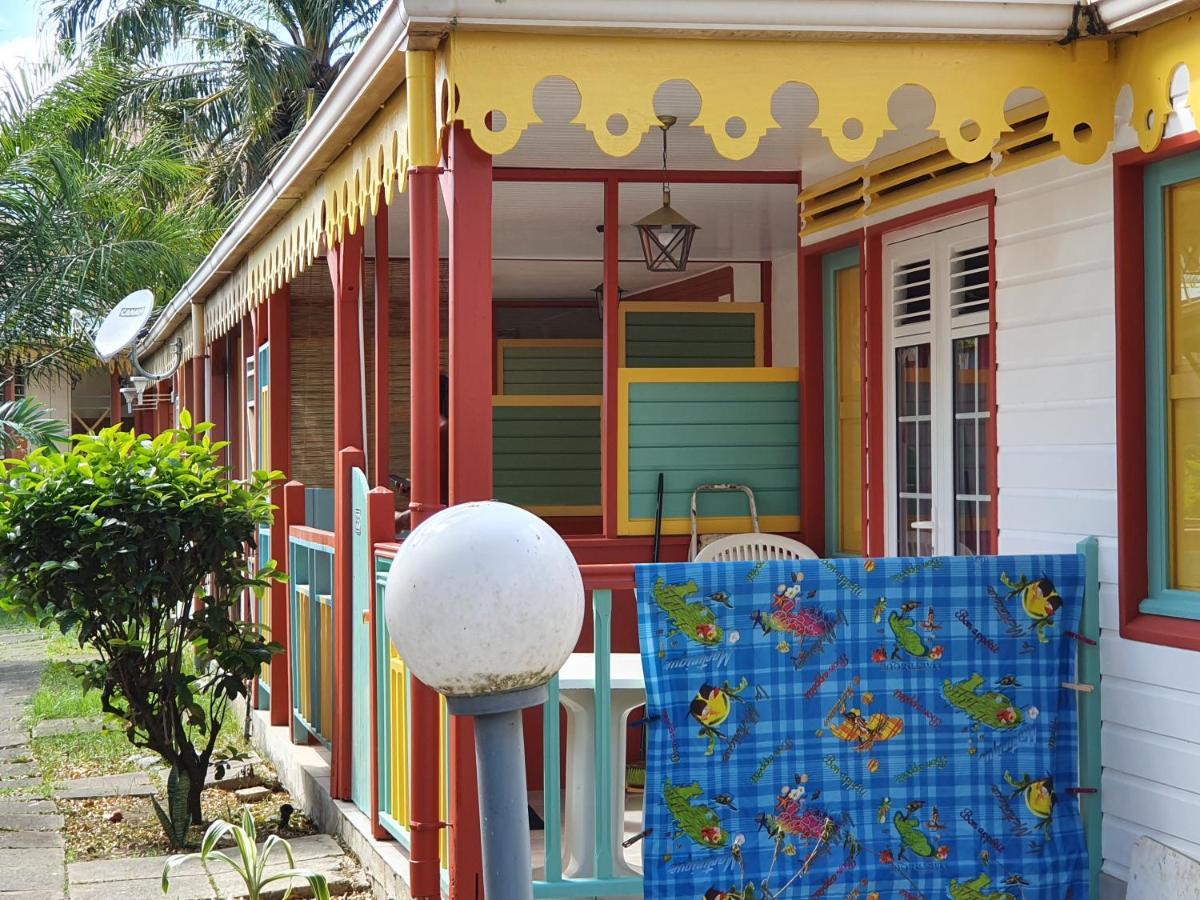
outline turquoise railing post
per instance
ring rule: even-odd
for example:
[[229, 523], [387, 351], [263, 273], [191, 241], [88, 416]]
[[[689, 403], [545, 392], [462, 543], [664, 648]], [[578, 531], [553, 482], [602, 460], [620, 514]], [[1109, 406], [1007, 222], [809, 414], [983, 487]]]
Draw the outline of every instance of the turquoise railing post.
[[543, 731], [544, 805], [543, 813], [545, 848], [544, 881], [552, 883], [562, 881], [561, 817], [560, 728], [559, 689], [558, 677], [554, 676], [548, 685], [548, 697], [543, 709], [544, 713]]
[[612, 590], [596, 589], [592, 594], [593, 610], [595, 674], [594, 704], [595, 716], [595, 813], [596, 842], [595, 851], [595, 877], [602, 880], [611, 878], [613, 871], [612, 818], [612, 763], [610, 758], [612, 745], [611, 724], [611, 630]]
[[309, 568], [303, 547], [295, 542], [289, 535], [289, 582], [288, 586], [290, 610], [290, 663], [292, 691], [291, 699], [292, 707], [290, 718], [292, 725], [292, 739], [294, 743], [307, 743], [307, 732], [301, 725], [296, 714], [301, 704], [300, 685], [300, 667], [299, 638], [300, 630], [299, 617], [298, 586], [307, 583], [309, 576]]
[[1101, 752], [1101, 686], [1100, 653], [1098, 542], [1094, 536], [1078, 542], [1077, 551], [1085, 559], [1085, 601], [1080, 620], [1080, 633], [1092, 643], [1081, 642], [1078, 657], [1078, 679], [1081, 684], [1092, 686], [1092, 691], [1078, 694], [1079, 762], [1081, 787], [1094, 789], [1095, 793], [1081, 794], [1080, 800], [1089, 857], [1090, 897], [1100, 897], [1099, 882], [1103, 857], [1101, 792], [1102, 767]]

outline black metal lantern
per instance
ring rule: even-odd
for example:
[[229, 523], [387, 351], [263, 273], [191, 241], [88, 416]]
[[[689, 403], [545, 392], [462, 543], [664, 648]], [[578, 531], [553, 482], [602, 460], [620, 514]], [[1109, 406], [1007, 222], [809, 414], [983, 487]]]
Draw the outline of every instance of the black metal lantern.
[[671, 207], [671, 190], [667, 173], [667, 131], [676, 121], [676, 116], [659, 116], [663, 135], [663, 205], [657, 210], [644, 217], [634, 224], [638, 231], [647, 268], [652, 271], [682, 271], [686, 269], [694, 236], [699, 227]]

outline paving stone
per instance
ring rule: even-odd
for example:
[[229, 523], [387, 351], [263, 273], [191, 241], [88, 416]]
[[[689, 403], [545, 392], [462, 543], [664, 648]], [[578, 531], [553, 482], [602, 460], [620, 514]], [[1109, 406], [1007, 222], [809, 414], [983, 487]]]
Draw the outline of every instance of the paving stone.
[[57, 807], [52, 801], [44, 799], [26, 800], [0, 798], [0, 823], [2, 823], [9, 814], [57, 813]]
[[40, 831], [54, 831], [61, 830], [64, 825], [64, 816], [56, 814], [35, 814], [20, 814], [0, 815], [0, 830], [19, 831], [35, 830]]
[[15, 792], [17, 796], [24, 796], [31, 789], [39, 788], [43, 783], [42, 778], [19, 778], [0, 781], [0, 797], [7, 797], [11, 798], [14, 795], [10, 792]]
[[54, 796], [59, 799], [79, 799], [126, 796], [152, 796], [157, 792], [145, 772], [76, 779], [60, 782], [56, 786]]
[[37, 738], [70, 734], [96, 732], [104, 730], [105, 724], [103, 717], [85, 717], [81, 718], [49, 719], [41, 721], [34, 725], [32, 732], [33, 738]]
[[[106, 859], [71, 863], [66, 867], [73, 894], [75, 885], [90, 884], [110, 884], [116, 882], [134, 880], [160, 879], [163, 868], [168, 857], [140, 857], [125, 859]], [[204, 876], [205, 868], [198, 860], [190, 860], [174, 870], [172, 881], [175, 877], [194, 876]]]
[[18, 849], [0, 850], [0, 898], [7, 892], [23, 890], [39, 883], [43, 874], [48, 871], [55, 869], [61, 872], [65, 862], [65, 850], [60, 848], [49, 848], [45, 849]]
[[0, 787], [4, 787], [4, 780], [12, 778], [20, 778], [33, 776], [41, 773], [39, 768], [34, 762], [0, 762]]
[[60, 888], [55, 890], [20, 891], [3, 893], [2, 900], [64, 900], [65, 896], [64, 891]]
[[0, 849], [28, 849], [61, 848], [65, 846], [65, 841], [62, 834], [51, 831], [0, 831]]
[[148, 879], [77, 885], [71, 881], [69, 888], [71, 900], [149, 900], [156, 897], [174, 898], [178, 900], [214, 900], [216, 894], [208, 876], [200, 875], [173, 877], [170, 881], [170, 891], [164, 895], [161, 890], [161, 875]]
[[0, 748], [27, 748], [30, 739], [28, 732], [19, 731], [11, 731], [9, 732], [0, 732]]
[[28, 746], [16, 746], [0, 749], [0, 762], [10, 763], [31, 761], [32, 758]]
[[247, 803], [257, 803], [270, 797], [273, 793], [269, 788], [262, 786], [257, 786], [236, 790], [233, 795], [240, 801]]

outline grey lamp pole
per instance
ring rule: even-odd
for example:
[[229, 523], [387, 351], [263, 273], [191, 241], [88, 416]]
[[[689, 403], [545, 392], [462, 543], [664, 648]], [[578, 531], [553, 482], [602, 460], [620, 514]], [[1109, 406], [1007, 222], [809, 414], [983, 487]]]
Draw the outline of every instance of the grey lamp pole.
[[474, 717], [485, 895], [496, 900], [531, 900], [533, 892], [521, 710], [547, 701], [546, 685], [574, 649], [583, 622], [584, 592], [578, 565], [562, 538], [541, 519], [512, 505], [495, 502], [459, 504], [432, 516], [409, 536], [398, 551], [388, 576], [385, 599], [389, 636], [414, 676], [446, 696], [450, 714]]

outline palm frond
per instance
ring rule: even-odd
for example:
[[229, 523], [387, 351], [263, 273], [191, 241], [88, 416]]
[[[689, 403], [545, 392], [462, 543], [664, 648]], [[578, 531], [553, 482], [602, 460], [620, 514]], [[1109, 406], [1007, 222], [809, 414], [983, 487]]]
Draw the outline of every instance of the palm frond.
[[32, 448], [42, 446], [52, 446], [66, 442], [67, 430], [63, 421], [52, 416], [44, 406], [31, 398], [19, 398], [15, 400], [0, 402], [0, 452], [8, 456], [23, 442]]

